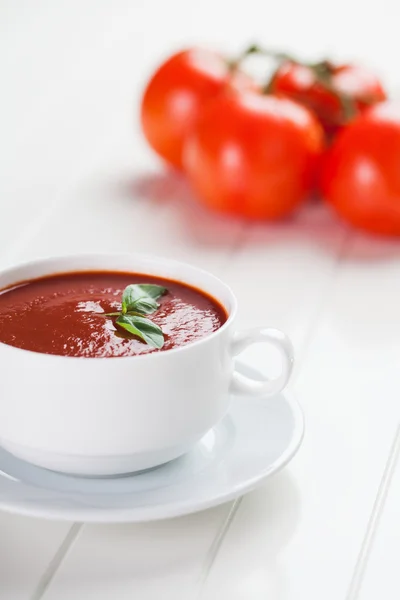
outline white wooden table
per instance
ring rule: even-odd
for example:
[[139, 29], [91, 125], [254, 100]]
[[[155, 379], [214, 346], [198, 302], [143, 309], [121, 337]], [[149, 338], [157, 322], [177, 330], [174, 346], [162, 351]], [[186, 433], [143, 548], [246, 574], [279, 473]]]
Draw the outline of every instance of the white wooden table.
[[[49, 522], [0, 513], [0, 600], [154, 600], [258, 600], [397, 600], [400, 596], [400, 466], [399, 462], [400, 362], [400, 245], [395, 241], [376, 240], [345, 229], [321, 205], [309, 206], [295, 221], [278, 225], [245, 225], [210, 215], [194, 204], [184, 181], [166, 172], [142, 141], [137, 118], [139, 95], [146, 77], [159, 60], [178, 46], [200, 42], [238, 49], [254, 39], [308, 54], [329, 52], [360, 57], [381, 68], [392, 87], [398, 85], [397, 56], [390, 57], [399, 26], [389, 2], [338, 1], [330, 8], [314, 0], [270, 2], [251, 0], [236, 5], [230, 1], [150, 0], [143, 2], [92, 0], [62, 2], [5, 0], [0, 5], [0, 71], [1, 75], [0, 148], [0, 260], [2, 265], [36, 256], [77, 251], [149, 251], [193, 262], [222, 276], [236, 291], [241, 305], [240, 324], [247, 327], [267, 321], [292, 335], [297, 351], [297, 369], [292, 386], [306, 413], [306, 438], [294, 462], [261, 489], [240, 500], [196, 515], [149, 525], [96, 526]], [[259, 366], [261, 356], [255, 351], [247, 357]], [[325, 22], [311, 27], [312, 16]]]

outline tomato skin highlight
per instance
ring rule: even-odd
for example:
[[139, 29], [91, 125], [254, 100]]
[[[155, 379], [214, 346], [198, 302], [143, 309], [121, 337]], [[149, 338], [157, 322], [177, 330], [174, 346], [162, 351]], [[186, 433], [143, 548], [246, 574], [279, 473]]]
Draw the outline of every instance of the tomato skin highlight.
[[189, 179], [200, 200], [207, 206], [213, 209], [251, 219], [277, 219], [288, 215], [302, 202], [313, 187], [316, 166], [323, 148], [323, 133], [319, 123], [310, 111], [288, 99], [248, 92], [222, 94], [206, 107], [187, 140], [185, 147], [184, 162]]
[[182, 169], [182, 151], [184, 142], [188, 133], [196, 122], [200, 113], [208, 102], [229, 86], [238, 88], [255, 86], [254, 82], [239, 70], [234, 75], [230, 72], [227, 60], [220, 54], [202, 48], [191, 48], [177, 53], [172, 56], [158, 68], [150, 80], [144, 92], [141, 105], [141, 123], [143, 132], [150, 146], [166, 161], [178, 169]]
[[[318, 81], [316, 75], [310, 67], [288, 61], [280, 67], [274, 77], [272, 88], [274, 92], [285, 95], [313, 110], [318, 117], [329, 140], [336, 135], [345, 124], [346, 120], [340, 100], [334, 91], [326, 88], [322, 83]], [[332, 66], [331, 85], [336, 92], [347, 95], [353, 103], [356, 114], [361, 113], [375, 103], [386, 100], [387, 96], [385, 91], [377, 76], [368, 69], [357, 65], [345, 64]]]
[[389, 101], [373, 107], [359, 117], [342, 132], [326, 157], [321, 179], [321, 185], [323, 196], [344, 220], [356, 227], [372, 233], [400, 236], [400, 105]]

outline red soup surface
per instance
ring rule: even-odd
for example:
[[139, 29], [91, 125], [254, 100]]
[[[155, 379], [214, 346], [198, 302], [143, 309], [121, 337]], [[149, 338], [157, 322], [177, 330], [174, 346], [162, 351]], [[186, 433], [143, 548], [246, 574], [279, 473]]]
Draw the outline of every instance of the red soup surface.
[[168, 291], [157, 301], [160, 305], [157, 311], [147, 317], [162, 329], [165, 341], [162, 351], [183, 346], [209, 335], [221, 327], [227, 319], [226, 311], [216, 300], [199, 290], [175, 281], [139, 274], [108, 272], [80, 272], [61, 274], [24, 282], [0, 292], [0, 342], [21, 348], [42, 353], [79, 357], [124, 357], [160, 351], [137, 338], [119, 330], [112, 317], [106, 317], [102, 314], [121, 310], [122, 291], [130, 284], [149, 283], [164, 286]]

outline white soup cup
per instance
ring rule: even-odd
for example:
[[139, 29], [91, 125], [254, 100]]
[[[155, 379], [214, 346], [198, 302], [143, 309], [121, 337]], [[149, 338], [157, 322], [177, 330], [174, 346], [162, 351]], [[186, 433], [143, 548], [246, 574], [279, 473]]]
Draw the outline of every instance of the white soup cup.
[[[19, 282], [65, 272], [104, 271], [141, 273], [175, 280], [199, 288], [219, 301], [227, 311], [228, 319], [218, 330], [198, 341], [175, 349], [131, 357], [103, 358], [66, 357], [29, 351], [0, 343], [0, 445], [19, 458], [48, 469], [88, 476], [104, 476], [133, 472], [161, 465], [185, 453], [228, 413], [231, 395], [237, 393], [265, 396], [277, 394], [287, 385], [293, 366], [293, 351], [291, 343], [285, 334], [275, 329], [262, 327], [245, 332], [235, 331], [237, 304], [234, 294], [221, 280], [202, 270], [176, 261], [138, 255], [102, 255], [98, 254], [42, 259], [0, 271], [0, 290]], [[250, 345], [259, 342], [273, 344], [282, 354], [281, 375], [275, 380], [256, 381], [235, 371], [233, 358]]]

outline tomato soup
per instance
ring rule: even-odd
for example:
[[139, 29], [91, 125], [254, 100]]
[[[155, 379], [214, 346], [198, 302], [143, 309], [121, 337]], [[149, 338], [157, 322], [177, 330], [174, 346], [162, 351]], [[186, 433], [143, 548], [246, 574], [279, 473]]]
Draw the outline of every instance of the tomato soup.
[[42, 353], [74, 357], [125, 357], [160, 351], [144, 342], [136, 336], [120, 330], [114, 317], [104, 315], [121, 310], [121, 299], [124, 289], [131, 284], [150, 284], [164, 286], [167, 290], [158, 300], [159, 308], [148, 318], [162, 329], [164, 340], [162, 351], [183, 346], [209, 335], [220, 328], [227, 319], [226, 311], [216, 300], [203, 292], [180, 282], [139, 274], [97, 271], [58, 274], [21, 283], [0, 292], [0, 342], [20, 348]]

